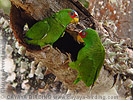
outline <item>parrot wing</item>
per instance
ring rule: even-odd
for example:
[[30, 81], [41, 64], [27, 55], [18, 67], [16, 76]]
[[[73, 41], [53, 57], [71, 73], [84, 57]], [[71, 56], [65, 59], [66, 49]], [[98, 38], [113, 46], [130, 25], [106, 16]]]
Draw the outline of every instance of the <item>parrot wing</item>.
[[47, 21], [45, 20], [46, 21], [43, 20], [41, 21], [40, 21], [33, 25], [28, 31], [25, 36], [26, 36], [27, 39], [32, 40], [39, 40], [46, 36], [48, 31], [50, 27]]
[[[105, 55], [105, 50], [103, 48], [103, 60], [101, 60], [101, 61], [97, 67], [96, 72], [92, 86], [92, 88], [99, 75], [99, 73], [104, 63]], [[102, 59], [102, 58], [101, 57], [101, 59]]]
[[80, 75], [82, 80], [83, 80], [87, 87], [88, 85], [88, 87], [91, 86], [94, 82], [95, 80], [96, 68], [95, 68], [93, 59], [90, 59], [87, 55], [80, 63], [78, 68], [79, 72]]

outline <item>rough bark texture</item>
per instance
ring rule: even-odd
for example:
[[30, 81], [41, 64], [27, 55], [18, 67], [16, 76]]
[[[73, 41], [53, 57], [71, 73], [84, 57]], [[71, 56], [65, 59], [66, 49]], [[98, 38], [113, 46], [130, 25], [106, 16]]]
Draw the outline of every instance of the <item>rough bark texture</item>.
[[[23, 28], [26, 23], [27, 23], [30, 28], [35, 22], [36, 22], [50, 16], [54, 13], [62, 9], [72, 8], [73, 9], [77, 11], [80, 17], [81, 22], [82, 24], [80, 25], [83, 25], [87, 27], [90, 27], [95, 28], [93, 17], [90, 14], [77, 0], [75, 4], [73, 1], [74, 0], [63, 0], [65, 1], [59, 0], [43, 0], [41, 1], [27, 0], [24, 2], [20, 0], [21, 1], [15, 0], [11, 0], [12, 4], [11, 11], [10, 15], [11, 23], [13, 30], [15, 30], [15, 36], [18, 40], [20, 42], [28, 48], [29, 48], [29, 44], [27, 47], [26, 42], [25, 44], [22, 37], [23, 35]], [[73, 33], [75, 31], [79, 31], [79, 27], [75, 29], [76, 28], [72, 25], [70, 25], [67, 27], [67, 31]], [[80, 9], [78, 8], [79, 6], [80, 8]], [[22, 34], [17, 34], [20, 33]], [[31, 46], [30, 47], [33, 49]], [[71, 27], [72, 26], [74, 27]]]
[[99, 1], [95, 0], [89, 0], [89, 9], [91, 13], [97, 20], [102, 22], [108, 26], [111, 27], [111, 28], [115, 33], [116, 34], [120, 37], [122, 38], [126, 38], [127, 37], [132, 39], [133, 41], [133, 33], [132, 29], [133, 25], [133, 17], [132, 17], [133, 15], [132, 10], [133, 10], [132, 5], [133, 7], [133, 1], [131, 0], [97, 0]]
[[[62, 9], [69, 8], [71, 8], [77, 11], [79, 15], [80, 19], [80, 24], [81, 25], [77, 26], [69, 25], [66, 30], [69, 34], [75, 33], [77, 36], [77, 33], [83, 28], [78, 26], [84, 26], [87, 28], [90, 27], [97, 30], [98, 33], [101, 38], [102, 42], [105, 42], [107, 38], [112, 39], [117, 43], [120, 42], [115, 35], [109, 28], [105, 26], [103, 28], [102, 24], [98, 23], [84, 7], [76, 0], [23, 0], [25, 1], [19, 0], [10, 0], [12, 4], [12, 6], [10, 14], [10, 19], [12, 28], [16, 38], [19, 42], [21, 44], [26, 47], [27, 51], [27, 55], [28, 55], [34, 58], [37, 62], [41, 62], [47, 67], [49, 71], [56, 75], [56, 77], [69, 89], [73, 91], [71, 92], [78, 93], [87, 93], [89, 89], [85, 86], [85, 84], [81, 81], [76, 85], [72, 84], [75, 79], [76, 79], [77, 73], [76, 71], [71, 69], [68, 65], [68, 63], [63, 63], [68, 60], [68, 56], [62, 53], [58, 50], [50, 46], [45, 46], [41, 51], [39, 47], [37, 47], [26, 44], [23, 40], [23, 32], [24, 34], [23, 28], [26, 23], [27, 23], [30, 28], [35, 22], [36, 22], [45, 18]], [[113, 76], [117, 74], [118, 69], [117, 69], [113, 70], [110, 66], [107, 61], [106, 59], [105, 61], [105, 68], [109, 70], [109, 71], [106, 70], [103, 68], [101, 71], [97, 81], [95, 85], [92, 90], [92, 93], [97, 93], [104, 92], [110, 89], [115, 82], [116, 80]], [[105, 47], [106, 51], [109, 47], [109, 50], [114, 52], [115, 51], [114, 47], [113, 47], [109, 45]], [[117, 62], [117, 57], [121, 57], [122, 56], [118, 56], [112, 59], [116, 65], [117, 63], [122, 64], [124, 64], [118, 61]], [[107, 60], [110, 57], [107, 51], [106, 52], [107, 54], [106, 58]], [[108, 35], [108, 37], [106, 37], [102, 38], [103, 35]], [[116, 72], [113, 74], [108, 71], [113, 72], [111, 71]], [[125, 44], [127, 43], [126, 41]], [[114, 44], [116, 43], [111, 43]]]

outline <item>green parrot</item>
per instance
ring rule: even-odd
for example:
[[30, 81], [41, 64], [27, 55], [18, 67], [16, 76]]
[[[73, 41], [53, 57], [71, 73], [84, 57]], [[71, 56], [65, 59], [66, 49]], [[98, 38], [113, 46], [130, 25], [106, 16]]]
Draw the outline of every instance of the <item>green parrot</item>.
[[98, 35], [96, 31], [92, 29], [83, 29], [79, 34], [80, 36], [83, 40], [85, 44], [86, 45], [82, 48], [80, 50], [78, 53], [77, 60], [73, 62], [70, 62], [69, 65], [72, 69], [76, 69], [78, 71], [78, 75], [76, 81], [75, 79], [74, 84], [77, 84], [81, 79], [88, 87], [92, 85], [92, 88], [99, 75], [99, 73], [101, 69], [104, 62], [105, 56], [105, 50]]
[[46, 18], [43, 20], [36, 23], [29, 29], [25, 35], [25, 41], [29, 44], [39, 45], [41, 47], [47, 45], [45, 44], [50, 44], [52, 45], [63, 33], [65, 29], [69, 23], [75, 23], [75, 24], [79, 22], [79, 20], [78, 13], [75, 11], [71, 9], [64, 9], [60, 11], [47, 18]]

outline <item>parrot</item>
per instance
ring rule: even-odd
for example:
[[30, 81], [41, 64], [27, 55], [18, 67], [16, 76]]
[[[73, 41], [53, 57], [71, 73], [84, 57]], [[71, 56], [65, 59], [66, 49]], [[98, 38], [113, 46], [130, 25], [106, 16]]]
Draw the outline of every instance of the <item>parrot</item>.
[[25, 39], [26, 43], [36, 45], [40, 45], [38, 46], [42, 47], [48, 44], [54, 45], [52, 44], [57, 40], [58, 40], [59, 37], [61, 37], [65, 29], [69, 23], [76, 24], [79, 22], [79, 18], [78, 14], [75, 10], [71, 9], [63, 9], [49, 17], [42, 20], [36, 23], [28, 30], [24, 36], [24, 41]]
[[87, 87], [94, 86], [94, 84], [96, 81], [99, 75], [99, 73], [101, 69], [103, 64], [104, 64], [105, 54], [105, 50], [103, 45], [102, 44], [98, 34], [96, 31], [90, 28], [86, 29], [83, 29], [80, 33], [79, 31], [79, 36], [83, 39], [84, 43], [84, 47], [81, 48], [78, 53], [77, 60], [75, 61], [70, 61], [68, 65], [73, 69], [77, 70], [78, 73], [77, 78], [74, 82], [73, 84], [77, 84], [81, 79], [84, 82]]

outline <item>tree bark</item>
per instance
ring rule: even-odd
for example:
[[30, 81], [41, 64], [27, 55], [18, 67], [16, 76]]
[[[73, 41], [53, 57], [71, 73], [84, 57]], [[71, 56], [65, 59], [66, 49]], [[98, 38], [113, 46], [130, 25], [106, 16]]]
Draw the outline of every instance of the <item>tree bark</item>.
[[[110, 29], [104, 26], [95, 20], [93, 16], [91, 16], [91, 15], [87, 9], [82, 6], [78, 0], [23, 0], [10, 0], [12, 4], [10, 15], [10, 19], [12, 28], [16, 38], [19, 42], [21, 44], [26, 47], [27, 51], [27, 55], [28, 55], [34, 58], [37, 62], [41, 62], [47, 67], [49, 71], [56, 75], [57, 78], [70, 90], [74, 93], [81, 93], [86, 94], [89, 92], [89, 88], [85, 86], [85, 84], [81, 81], [76, 85], [73, 84], [73, 83], [77, 76], [77, 71], [72, 69], [68, 66], [68, 63], [64, 63], [68, 60], [68, 56], [60, 51], [61, 50], [56, 49], [51, 46], [46, 46], [42, 49], [38, 48], [40, 47], [34, 47], [36, 46], [26, 44], [24, 40], [23, 39], [23, 35], [24, 31], [23, 28], [26, 23], [27, 23], [30, 28], [34, 23], [52, 15], [54, 13], [62, 9], [70, 8], [75, 10], [78, 12], [80, 20], [80, 26], [68, 25], [66, 31], [71, 34], [75, 34], [72, 36], [75, 37], [82, 28], [83, 26], [86, 28], [90, 27], [91, 28], [96, 29], [100, 37], [102, 42], [105, 42], [107, 38], [112, 39], [116, 42], [120, 42], [120, 40], [112, 33]], [[107, 51], [106, 52], [107, 54], [104, 66], [101, 71], [97, 81], [96, 82], [92, 90], [92, 93], [97, 93], [104, 92], [110, 89], [113, 85], [115, 81], [114, 75], [118, 72], [116, 70], [114, 71], [113, 69], [114, 74], [108, 72], [113, 70], [111, 68], [107, 61], [109, 58]], [[116, 51], [115, 50], [112, 46], [108, 45], [104, 47], [106, 50], [108, 49], [112, 51]], [[104, 35], [108, 35], [108, 37], [101, 37]]]

